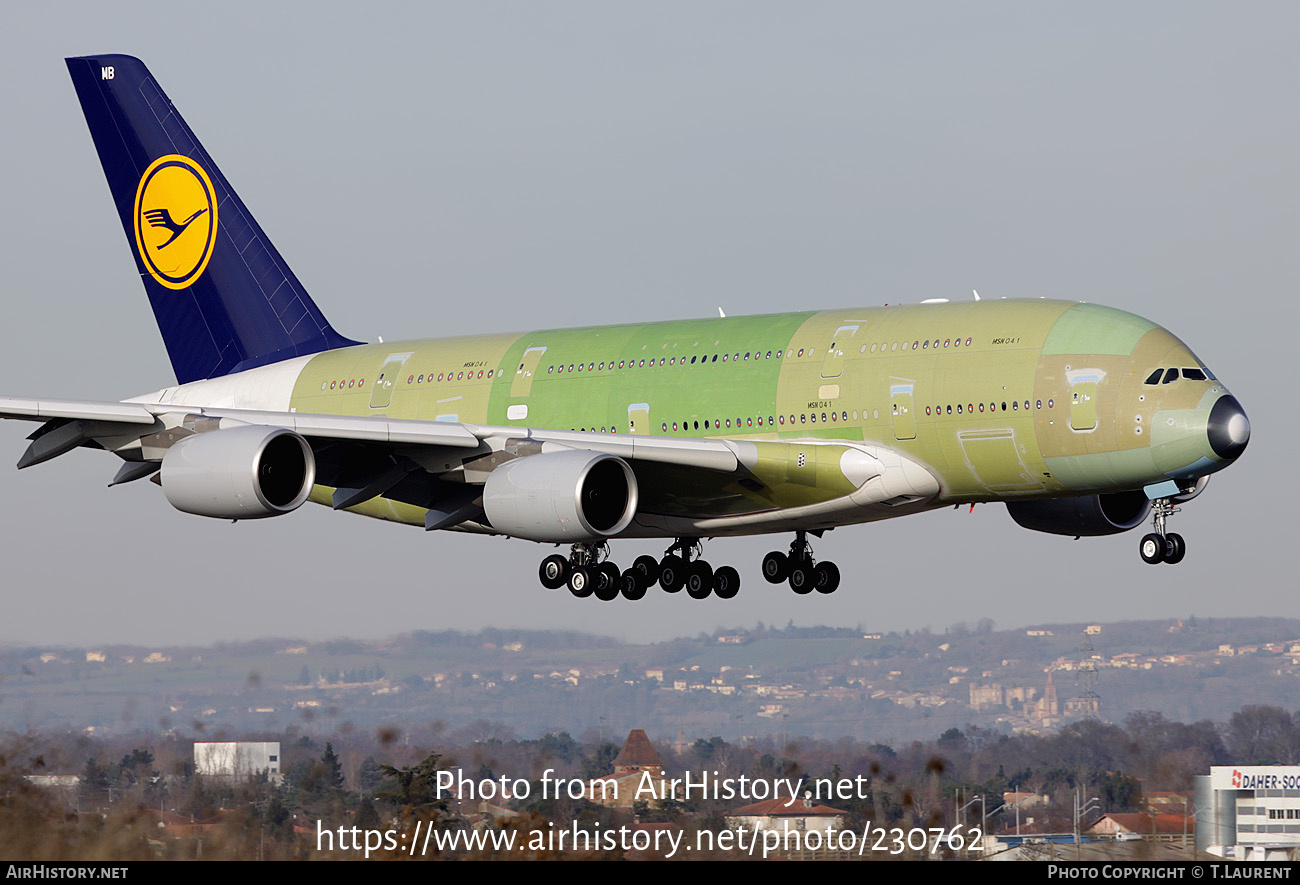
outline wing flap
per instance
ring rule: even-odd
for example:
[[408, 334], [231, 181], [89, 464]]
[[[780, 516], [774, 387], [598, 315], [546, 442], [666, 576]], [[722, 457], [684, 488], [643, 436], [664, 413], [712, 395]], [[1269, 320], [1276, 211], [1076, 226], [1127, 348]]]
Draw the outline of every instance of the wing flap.
[[57, 418], [114, 423], [151, 425], [155, 423], [155, 414], [145, 405], [136, 403], [79, 401], [43, 398], [37, 399], [14, 397], [0, 397], [0, 418], [27, 420], [48, 420]]
[[[477, 448], [481, 439], [464, 425], [445, 422], [433, 422], [392, 419], [380, 416], [361, 417], [251, 410], [202, 408], [191, 410], [207, 416], [242, 423], [284, 427], [309, 438], [323, 438], [401, 444], [450, 446], [464, 448]], [[176, 411], [175, 406], [157, 407], [165, 411]]]

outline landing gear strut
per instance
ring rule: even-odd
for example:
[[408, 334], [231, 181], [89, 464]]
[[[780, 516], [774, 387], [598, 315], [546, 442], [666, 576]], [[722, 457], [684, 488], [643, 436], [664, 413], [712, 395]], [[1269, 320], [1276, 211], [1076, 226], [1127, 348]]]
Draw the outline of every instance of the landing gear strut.
[[1142, 559], [1149, 564], [1158, 564], [1162, 562], [1169, 564], [1176, 564], [1184, 558], [1186, 551], [1186, 545], [1182, 536], [1176, 533], [1166, 532], [1166, 521], [1168, 517], [1179, 511], [1170, 498], [1159, 498], [1152, 501], [1153, 518], [1153, 527], [1155, 531], [1146, 535], [1141, 539], [1139, 548]]
[[[675, 593], [685, 588], [690, 598], [705, 599], [712, 593], [723, 599], [733, 598], [739, 592], [740, 580], [738, 572], [730, 566], [723, 566], [715, 571], [702, 557], [702, 549], [698, 538], [677, 538], [667, 549], [663, 557], [655, 567], [661, 587], [667, 592]], [[642, 565], [642, 559], [650, 560], [648, 556], [637, 560], [637, 566]], [[647, 571], [651, 571], [650, 563], [646, 563]]]
[[643, 573], [635, 568], [622, 572], [608, 559], [609, 553], [607, 543], [574, 543], [568, 557], [557, 554], [546, 557], [539, 566], [539, 578], [545, 589], [554, 590], [566, 585], [575, 597], [584, 598], [594, 595], [602, 601], [611, 601], [621, 595], [634, 601], [643, 597], [649, 584]]
[[[685, 588], [689, 597], [703, 600], [713, 593], [723, 600], [736, 597], [740, 587], [740, 576], [735, 568], [726, 565], [715, 570], [702, 557], [699, 538], [677, 538], [660, 561], [649, 555], [639, 556], [629, 569], [622, 571], [609, 560], [608, 544], [588, 542], [573, 544], [569, 556], [554, 554], [545, 558], [539, 566], [539, 580], [546, 589], [555, 590], [566, 585], [574, 596], [581, 598], [592, 596], [609, 602], [620, 595], [629, 600], [640, 600], [654, 583], [659, 583], [666, 591], [675, 593]], [[835, 571], [835, 584], [839, 580]]]
[[765, 579], [770, 583], [788, 582], [791, 589], [797, 594], [803, 595], [815, 590], [826, 595], [832, 593], [839, 587], [840, 575], [838, 567], [830, 561], [816, 562], [813, 557], [811, 548], [807, 541], [806, 532], [799, 529], [787, 555], [778, 551], [770, 552], [763, 560], [762, 569]]

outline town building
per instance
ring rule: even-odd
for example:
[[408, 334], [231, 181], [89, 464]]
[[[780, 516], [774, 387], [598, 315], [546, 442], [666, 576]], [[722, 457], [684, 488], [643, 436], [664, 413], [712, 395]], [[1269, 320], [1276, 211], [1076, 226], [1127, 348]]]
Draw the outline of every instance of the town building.
[[213, 777], [250, 778], [266, 772], [272, 783], [279, 783], [282, 777], [279, 742], [195, 742], [194, 747], [195, 770], [198, 774]]
[[1300, 766], [1213, 766], [1208, 776], [1197, 776], [1195, 789], [1196, 839], [1197, 849], [1217, 856], [1239, 860], [1288, 860], [1300, 855]]
[[586, 797], [589, 801], [610, 807], [631, 809], [638, 801], [652, 806], [676, 797], [672, 786], [663, 776], [663, 762], [643, 729], [632, 729], [621, 751], [614, 761], [614, 772], [610, 775], [593, 779], [586, 784]]

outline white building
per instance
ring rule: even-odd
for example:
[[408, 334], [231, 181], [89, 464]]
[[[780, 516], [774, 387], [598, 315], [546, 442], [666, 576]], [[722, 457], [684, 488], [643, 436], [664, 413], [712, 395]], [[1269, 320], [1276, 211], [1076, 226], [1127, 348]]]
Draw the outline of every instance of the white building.
[[1300, 766], [1213, 766], [1208, 776], [1197, 777], [1195, 799], [1197, 849], [1214, 855], [1242, 860], [1288, 860], [1300, 855]]
[[274, 784], [281, 781], [280, 742], [195, 742], [194, 747], [194, 760], [197, 773], [206, 776], [237, 777], [249, 778], [266, 771]]

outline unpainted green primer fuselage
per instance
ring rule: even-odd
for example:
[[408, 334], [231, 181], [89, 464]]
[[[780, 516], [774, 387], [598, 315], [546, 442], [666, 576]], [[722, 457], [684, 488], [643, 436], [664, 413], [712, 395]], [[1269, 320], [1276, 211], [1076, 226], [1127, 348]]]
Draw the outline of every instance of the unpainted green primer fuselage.
[[[1206, 427], [1213, 404], [1228, 392], [1213, 378], [1152, 385], [1150, 375], [1160, 367], [1203, 367], [1188, 348], [1165, 329], [1136, 315], [1091, 304], [1040, 300], [945, 303], [583, 328], [378, 344], [324, 352], [310, 359], [294, 384], [290, 407], [299, 412], [455, 422], [601, 433], [759, 441], [763, 455], [748, 477], [674, 477], [672, 468], [637, 468], [643, 511], [715, 515], [813, 504], [850, 493], [854, 485], [838, 471], [838, 443], [860, 443], [893, 449], [930, 471], [941, 490], [926, 506], [1128, 491], [1166, 480], [1204, 475], [1226, 465], [1207, 443]], [[370, 515], [419, 524], [421, 509], [377, 499], [354, 510]], [[790, 468], [798, 450], [801, 467], [812, 452], [808, 481]]]

